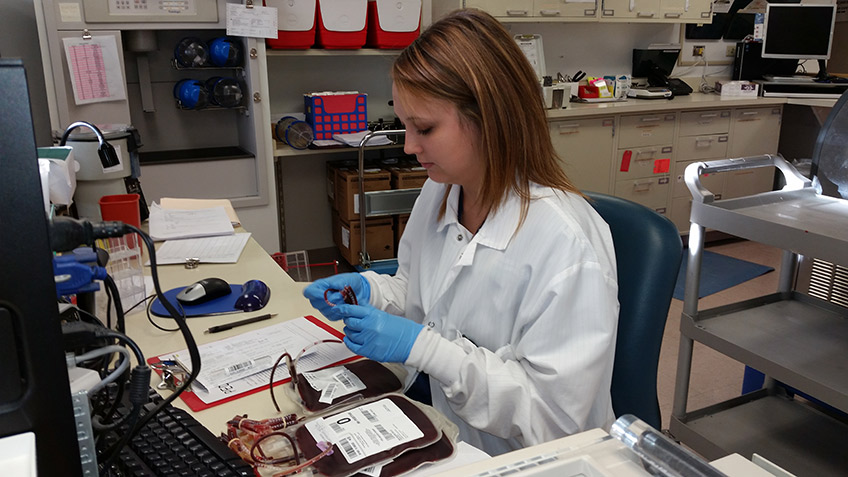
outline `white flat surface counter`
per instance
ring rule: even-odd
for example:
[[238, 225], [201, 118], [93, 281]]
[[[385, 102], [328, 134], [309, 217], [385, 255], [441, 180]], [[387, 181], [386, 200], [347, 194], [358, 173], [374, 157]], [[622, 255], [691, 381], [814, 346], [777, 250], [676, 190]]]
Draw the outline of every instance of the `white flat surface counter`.
[[694, 93], [684, 96], [678, 96], [671, 99], [646, 99], [630, 98], [626, 101], [601, 103], [567, 103], [566, 109], [555, 109], [547, 110], [547, 116], [549, 120], [617, 114], [646, 113], [661, 111], [694, 110], [703, 109], [747, 107], [763, 107], [788, 104], [801, 104], [815, 106], [832, 106], [836, 100], [769, 97], [725, 97], [715, 94]]

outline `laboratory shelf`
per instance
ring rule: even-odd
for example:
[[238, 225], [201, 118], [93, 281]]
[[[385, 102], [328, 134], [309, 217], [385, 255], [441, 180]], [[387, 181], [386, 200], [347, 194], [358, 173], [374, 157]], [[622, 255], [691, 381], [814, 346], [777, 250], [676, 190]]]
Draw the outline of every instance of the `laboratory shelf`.
[[[275, 140], [274, 157], [289, 157], [307, 155], [335, 154], [348, 153], [358, 153], [358, 148], [346, 146], [309, 149], [298, 150], [284, 144]], [[387, 144], [389, 145], [372, 146], [368, 146], [366, 150], [395, 149], [402, 149], [404, 144]]]
[[848, 264], [848, 200], [818, 195], [813, 187], [795, 190], [768, 192], [751, 196], [708, 203], [696, 201], [692, 203], [691, 221], [706, 228], [716, 229], [739, 237], [784, 249], [803, 255], [812, 256], [835, 263]]
[[272, 49], [266, 49], [266, 57], [322, 57], [345, 56], [397, 56], [401, 53], [401, 49], [392, 50], [388, 49], [373, 49], [369, 48], [353, 49], [313, 49], [288, 50]]
[[848, 454], [845, 450], [848, 425], [819, 411], [810, 405], [781, 395], [771, 395], [764, 389], [713, 406], [689, 413], [681, 420], [673, 416], [670, 423], [670, 432], [676, 437], [710, 461], [736, 452], [750, 460], [755, 453], [798, 476], [844, 476], [848, 467]]
[[848, 380], [845, 375], [848, 368], [848, 354], [845, 347], [848, 342], [848, 309], [796, 292], [777, 293], [699, 312], [695, 318], [684, 313], [680, 329], [685, 335], [788, 385], [798, 389], [848, 413]]

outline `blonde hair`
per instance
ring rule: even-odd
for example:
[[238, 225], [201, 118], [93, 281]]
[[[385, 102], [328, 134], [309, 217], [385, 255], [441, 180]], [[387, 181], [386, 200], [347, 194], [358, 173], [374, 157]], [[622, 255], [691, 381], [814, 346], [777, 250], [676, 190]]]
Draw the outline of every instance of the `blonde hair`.
[[522, 222], [529, 207], [531, 182], [569, 192], [580, 193], [562, 170], [551, 140], [539, 83], [530, 64], [508, 31], [491, 15], [476, 9], [465, 9], [452, 12], [434, 23], [403, 51], [394, 63], [391, 74], [395, 86], [401, 94], [445, 100], [455, 105], [461, 118], [479, 129], [481, 143], [477, 145], [485, 165], [481, 199], [488, 210], [495, 211], [512, 189], [520, 198], [522, 205]]

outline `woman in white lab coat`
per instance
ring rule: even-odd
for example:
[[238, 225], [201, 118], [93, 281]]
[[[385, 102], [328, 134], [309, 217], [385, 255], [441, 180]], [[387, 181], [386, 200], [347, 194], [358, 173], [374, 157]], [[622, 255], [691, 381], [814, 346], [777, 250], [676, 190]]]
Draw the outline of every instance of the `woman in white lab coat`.
[[[398, 362], [429, 375], [433, 405], [460, 426], [459, 438], [493, 455], [597, 427], [606, 427], [614, 420], [610, 392], [618, 311], [615, 255], [608, 226], [563, 173], [551, 143], [539, 85], [532, 68], [508, 32], [491, 15], [475, 10], [459, 10], [436, 22], [399, 56], [392, 69], [394, 109], [406, 128], [405, 153], [414, 154], [430, 176], [415, 204], [398, 249], [398, 270], [395, 277], [372, 272], [343, 274], [314, 282], [303, 293], [328, 319], [344, 319], [347, 347], [359, 354], [382, 362]], [[344, 304], [339, 293], [329, 293], [333, 308], [324, 303], [325, 290], [352, 287], [360, 305]]]

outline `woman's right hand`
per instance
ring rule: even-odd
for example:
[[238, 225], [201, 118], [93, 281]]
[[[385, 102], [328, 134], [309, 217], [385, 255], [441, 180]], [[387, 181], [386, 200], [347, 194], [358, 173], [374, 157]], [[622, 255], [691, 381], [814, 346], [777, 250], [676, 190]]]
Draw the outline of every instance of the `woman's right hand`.
[[314, 308], [321, 312], [325, 317], [333, 321], [341, 319], [341, 315], [333, 307], [346, 303], [341, 292], [347, 285], [352, 289], [359, 304], [363, 305], [369, 303], [370, 293], [370, 286], [366, 278], [359, 273], [344, 273], [317, 280], [304, 289], [303, 294], [310, 302]]

